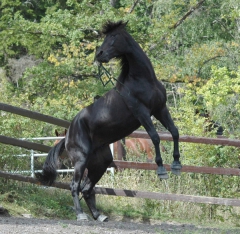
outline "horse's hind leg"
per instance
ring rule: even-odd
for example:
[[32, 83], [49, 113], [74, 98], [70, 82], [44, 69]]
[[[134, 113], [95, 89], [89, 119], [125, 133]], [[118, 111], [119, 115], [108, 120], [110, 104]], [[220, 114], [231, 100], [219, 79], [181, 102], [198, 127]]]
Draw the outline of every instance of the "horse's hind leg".
[[84, 172], [86, 168], [90, 153], [91, 149], [89, 142], [90, 141], [86, 141], [87, 137], [86, 136], [82, 142], [85, 148], [81, 147], [78, 143], [73, 140], [68, 140], [68, 144], [66, 145], [66, 149], [70, 158], [73, 163], [74, 167], [74, 173], [71, 185], [70, 186], [74, 204], [75, 209], [77, 217], [77, 220], [88, 220], [87, 216], [83, 211], [80, 205], [79, 197], [80, 189], [80, 183], [83, 177]]
[[174, 123], [168, 110], [166, 106], [163, 109], [157, 113], [154, 113], [154, 115], [171, 134], [173, 138], [174, 145], [174, 149], [173, 154], [174, 160], [171, 166], [171, 171], [176, 175], [180, 175], [180, 171], [182, 167], [180, 160], [179, 162], [180, 157], [179, 148], [179, 134], [178, 130], [174, 124]]
[[83, 161], [79, 161], [75, 163], [74, 168], [74, 174], [71, 185], [70, 186], [73, 199], [74, 205], [75, 210], [77, 218], [78, 221], [83, 220], [88, 220], [88, 218], [86, 214], [83, 211], [80, 205], [79, 197], [80, 187], [80, 183], [83, 176], [83, 173], [86, 167], [86, 163], [83, 159]]
[[94, 156], [90, 160], [87, 167], [88, 169], [88, 175], [81, 185], [81, 191], [86, 202], [91, 212], [94, 219], [102, 222], [107, 221], [108, 221], [108, 217], [104, 215], [100, 214], [96, 207], [95, 194], [93, 191], [93, 189], [95, 185], [100, 179], [105, 172], [108, 167], [113, 160], [112, 154], [110, 150], [109, 146], [104, 146], [99, 149]]

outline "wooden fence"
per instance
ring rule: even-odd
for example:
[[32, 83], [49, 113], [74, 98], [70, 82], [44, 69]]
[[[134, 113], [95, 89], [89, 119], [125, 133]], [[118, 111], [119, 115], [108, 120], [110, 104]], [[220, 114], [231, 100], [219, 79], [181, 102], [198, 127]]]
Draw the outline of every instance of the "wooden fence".
[[[117, 196], [122, 196], [153, 199], [160, 200], [165, 200], [189, 202], [211, 204], [225, 205], [236, 206], [240, 206], [240, 199], [220, 198], [213, 197], [195, 196], [179, 194], [171, 194], [148, 192], [128, 190], [123, 190], [110, 188], [96, 187], [95, 192], [98, 194], [103, 194]], [[20, 108], [11, 106], [6, 104], [0, 103], [0, 110], [13, 113], [37, 120], [42, 121], [63, 127], [68, 128], [70, 122], [45, 115]], [[224, 138], [208, 138], [202, 137], [180, 136], [179, 142], [186, 142], [206, 144], [231, 146], [240, 147], [240, 140], [236, 140]], [[236, 176], [240, 176], [240, 169], [226, 168], [217, 168], [205, 167], [187, 166], [183, 165], [182, 172], [187, 172], [209, 174], [229, 175]], [[31, 149], [43, 152], [48, 152], [51, 148], [48, 146], [16, 139], [0, 135], [0, 142], [6, 144], [22, 147], [27, 149]], [[114, 166], [120, 168], [126, 168], [150, 170], [156, 170], [157, 166], [153, 163], [140, 163], [123, 161], [114, 161], [111, 166]], [[28, 182], [36, 184], [40, 184], [37, 180], [31, 177], [27, 177], [20, 175], [12, 174], [0, 171], [0, 177]], [[135, 131], [129, 136], [136, 138], [149, 138], [148, 134], [143, 131]], [[161, 140], [173, 141], [171, 135], [167, 133], [159, 133]], [[69, 189], [69, 185], [64, 183], [55, 182], [52, 186], [64, 189]], [[165, 165], [167, 170], [170, 171], [170, 165]]]

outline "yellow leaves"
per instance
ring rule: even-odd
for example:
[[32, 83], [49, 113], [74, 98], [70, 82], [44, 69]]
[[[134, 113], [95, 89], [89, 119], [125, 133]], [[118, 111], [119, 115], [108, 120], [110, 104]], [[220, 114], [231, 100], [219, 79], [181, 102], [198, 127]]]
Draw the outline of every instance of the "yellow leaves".
[[126, 8], [120, 7], [119, 10], [120, 12], [125, 13], [129, 13], [130, 11], [130, 7], [124, 7]]
[[232, 41], [231, 44], [232, 47], [240, 47], [240, 44], [234, 41]]
[[72, 79], [69, 83], [69, 87], [75, 87], [75, 83]]
[[197, 64], [194, 66], [198, 67], [202, 67], [206, 62], [207, 61], [216, 58], [220, 56], [225, 56], [226, 52], [222, 47], [220, 43], [217, 43], [213, 44], [197, 44], [193, 45], [191, 49], [187, 55], [186, 53], [185, 59], [186, 63], [193, 64], [193, 63]]
[[71, 89], [74, 90], [78, 88], [78, 85], [80, 81], [76, 81], [72, 80], [69, 81], [65, 79], [59, 81], [61, 87], [71, 90]]
[[196, 5], [198, 1], [196, 0], [190, 0], [189, 5], [191, 6], [195, 6]]
[[76, 45], [72, 43], [70, 45], [64, 44], [63, 45], [63, 52], [62, 50], [63, 55], [68, 55], [66, 56], [70, 58], [73, 57], [78, 57], [81, 50], [81, 48], [76, 46]]
[[50, 63], [54, 63], [56, 65], [54, 66], [59, 66], [60, 63], [59, 62], [57, 58], [52, 54], [50, 54], [49, 58], [48, 56], [48, 60]]
[[94, 50], [96, 46], [95, 45], [94, 43], [90, 43], [86, 45], [86, 48], [89, 50]]
[[240, 93], [240, 84], [236, 84], [238, 85], [234, 85], [232, 88], [235, 93]]
[[124, 12], [126, 13], [130, 12], [131, 7], [130, 9], [130, 7], [126, 7], [125, 9], [124, 7]]
[[68, 66], [79, 67], [91, 66], [94, 58], [94, 51], [96, 47], [96, 42], [89, 42], [85, 41], [87, 42], [81, 42], [78, 47], [73, 43], [68, 44], [64, 44], [62, 45], [62, 49], [59, 49], [56, 54], [50, 54], [48, 58], [48, 61], [52, 63], [56, 66], [67, 64]]
[[170, 77], [170, 82], [174, 83], [174, 82], [178, 81], [176, 80], [178, 79], [176, 74], [173, 74], [171, 78]]

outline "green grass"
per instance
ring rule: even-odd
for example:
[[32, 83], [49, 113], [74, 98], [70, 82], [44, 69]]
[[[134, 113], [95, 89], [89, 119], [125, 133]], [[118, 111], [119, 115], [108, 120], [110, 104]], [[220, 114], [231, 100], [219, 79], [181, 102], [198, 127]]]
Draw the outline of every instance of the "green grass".
[[23, 183], [8, 181], [4, 179], [0, 179], [1, 194], [0, 195], [0, 204], [9, 211], [10, 215], [16, 216], [20, 216], [23, 214], [30, 214], [34, 217], [45, 217], [54, 218], [71, 219], [75, 219], [75, 215], [72, 209], [72, 200], [70, 192], [66, 191], [61, 191], [60, 189], [56, 189], [41, 187], [34, 185]]
[[[132, 198], [101, 195], [97, 195], [97, 205], [99, 209], [113, 220], [133, 220], [143, 222], [149, 222], [150, 220], [154, 222], [175, 221], [181, 223], [189, 223], [219, 228], [222, 227], [224, 232], [224, 228], [235, 227], [239, 227], [239, 222], [240, 212], [239, 208], [234, 207], [198, 204], [183, 202], [161, 201], [146, 199]], [[8, 180], [0, 178], [0, 205], [9, 210], [11, 216], [20, 216], [23, 214], [30, 214], [34, 217], [57, 219], [76, 219], [75, 213], [72, 208], [73, 203], [70, 191], [51, 188], [40, 187], [35, 185]], [[172, 193], [196, 195], [208, 196], [212, 193], [204, 187], [204, 183], [220, 179], [223, 181], [228, 178], [206, 176], [194, 174], [190, 174], [182, 173], [181, 177], [177, 177], [170, 174], [170, 178], [167, 180], [160, 181], [154, 171], [148, 171], [128, 169], [116, 172], [113, 178], [109, 172], [105, 174], [98, 184], [106, 187], [167, 193]], [[82, 199], [81, 203], [85, 212], [89, 214], [88, 209]], [[70, 177], [63, 179], [70, 182]]]

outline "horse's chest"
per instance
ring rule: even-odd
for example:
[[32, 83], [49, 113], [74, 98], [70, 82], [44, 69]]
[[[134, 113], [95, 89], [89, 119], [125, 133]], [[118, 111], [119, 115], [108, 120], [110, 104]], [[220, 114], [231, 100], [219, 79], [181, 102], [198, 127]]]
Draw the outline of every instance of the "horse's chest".
[[128, 91], [131, 89], [124, 89], [121, 93], [123, 99], [128, 106], [133, 106], [138, 107], [142, 105], [143, 105], [149, 108], [147, 109], [152, 109], [155, 104], [156, 100], [161, 99], [158, 97], [158, 93], [157, 93], [155, 88], [151, 86], [147, 86], [141, 85], [142, 86], [138, 87], [135, 89], [132, 88], [130, 92]]

